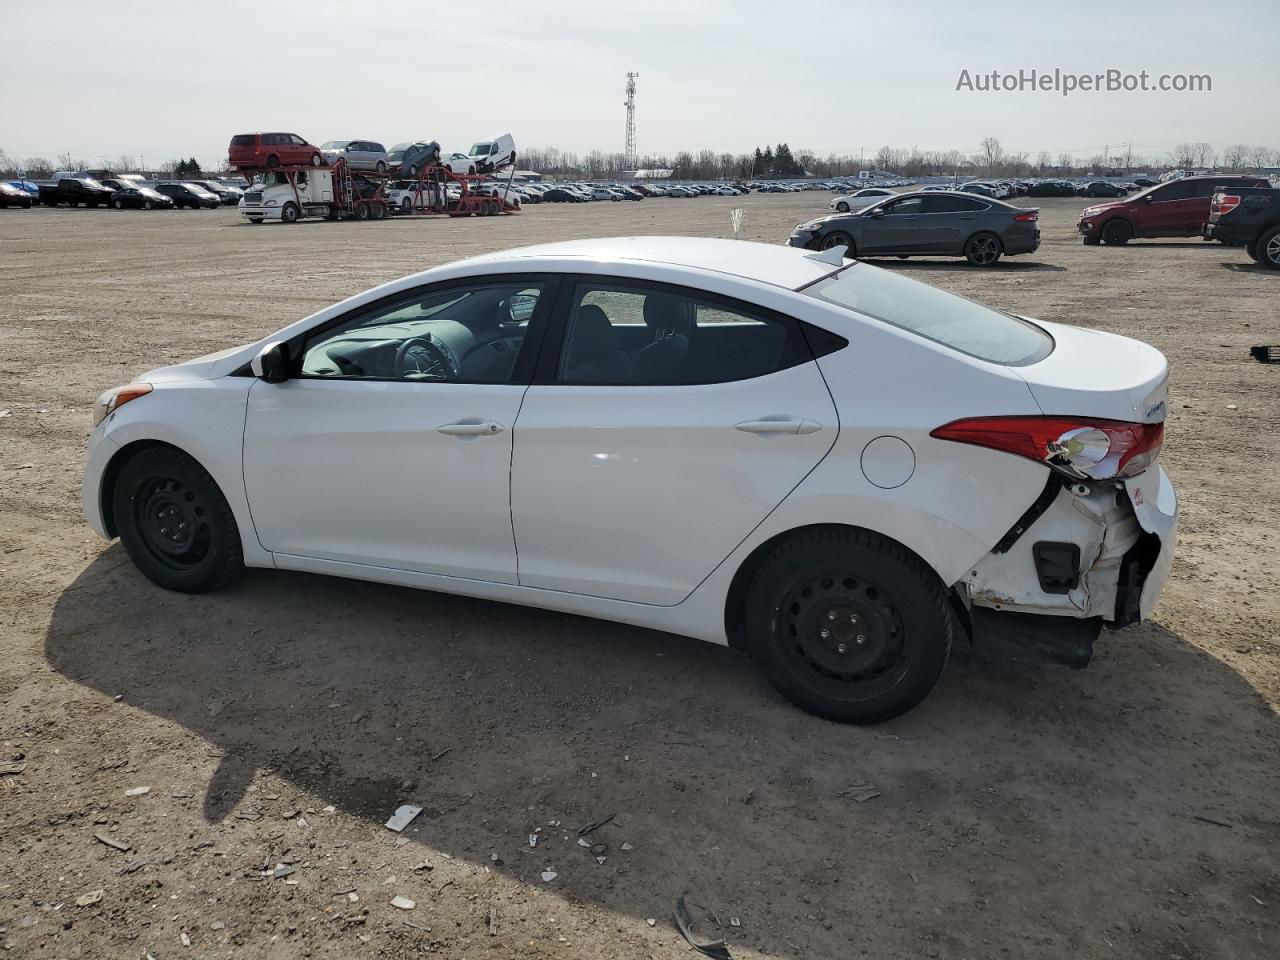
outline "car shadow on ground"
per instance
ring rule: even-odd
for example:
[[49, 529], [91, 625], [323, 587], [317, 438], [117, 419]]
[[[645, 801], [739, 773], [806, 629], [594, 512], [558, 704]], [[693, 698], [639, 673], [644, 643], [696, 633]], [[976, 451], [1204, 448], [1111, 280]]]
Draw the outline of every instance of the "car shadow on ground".
[[[274, 571], [254, 571], [223, 593], [194, 597], [163, 592], [142, 579], [117, 543], [92, 562], [58, 598], [46, 636], [46, 659], [64, 677], [192, 731], [223, 755], [203, 791], [203, 813], [216, 830], [243, 803], [251, 778], [264, 767], [369, 824], [372, 838], [398, 802], [413, 800], [426, 809], [412, 840], [541, 888], [540, 871], [556, 870], [552, 892], [637, 918], [664, 916], [681, 893], [744, 925], [715, 934], [778, 957], [922, 956], [941, 945], [944, 956], [991, 956], [1000, 944], [1034, 942], [1040, 956], [1102, 956], [1102, 935], [1119, 955], [1220, 955], [1236, 935], [1241, 956], [1269, 929], [1244, 893], [1274, 882], [1277, 718], [1242, 676], [1158, 625], [1105, 636], [1088, 671], [984, 661], [951, 668], [923, 706], [891, 723], [862, 729], [820, 721], [783, 703], [743, 656], [680, 637], [543, 611], [374, 584]], [[553, 819], [573, 828], [609, 813], [618, 819], [594, 835], [613, 847], [605, 866], [546, 826]], [[974, 912], [1006, 904], [996, 931], [971, 922]], [[880, 795], [861, 803], [843, 790], [872, 782]], [[550, 839], [531, 852], [526, 837], [540, 825]], [[1212, 924], [1197, 922], [1201, 902], [1214, 908]], [[1195, 890], [1195, 903], [1164, 891]]]
[[971, 272], [978, 274], [988, 271], [993, 273], [1008, 272], [1066, 272], [1068, 268], [1059, 265], [1034, 261], [1002, 259], [991, 267], [977, 267], [963, 260], [938, 260], [913, 257], [906, 259], [886, 256], [859, 258], [859, 262], [867, 262], [879, 267], [908, 267], [914, 270], [946, 272]]
[[1246, 260], [1242, 262], [1224, 262], [1220, 264], [1222, 268], [1229, 271], [1262, 275], [1268, 275], [1280, 277], [1280, 271], [1274, 270], [1257, 263]]

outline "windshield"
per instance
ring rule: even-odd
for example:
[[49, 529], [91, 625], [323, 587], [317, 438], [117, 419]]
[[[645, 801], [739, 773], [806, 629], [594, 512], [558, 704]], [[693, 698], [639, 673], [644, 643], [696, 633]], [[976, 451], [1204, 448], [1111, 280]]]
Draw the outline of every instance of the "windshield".
[[321, 150], [340, 150], [345, 148], [351, 141], [328, 141], [321, 144]]
[[470, 151], [470, 155], [475, 156], [488, 155], [491, 150], [492, 144], [489, 142], [484, 142], [473, 145]]
[[1046, 332], [1028, 322], [891, 271], [859, 263], [804, 288], [802, 292], [913, 333], [976, 358], [1005, 365], [1023, 365], [1039, 361], [1053, 351], [1053, 340]]
[[189, 183], [185, 185], [193, 192], [198, 195], [206, 197], [214, 197], [214, 194], [206, 188], [198, 184], [193, 183]]

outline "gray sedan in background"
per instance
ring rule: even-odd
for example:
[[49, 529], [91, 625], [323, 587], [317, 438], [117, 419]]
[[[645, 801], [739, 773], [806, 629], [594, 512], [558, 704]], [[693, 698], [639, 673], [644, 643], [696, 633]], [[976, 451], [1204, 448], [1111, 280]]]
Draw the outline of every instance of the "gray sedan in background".
[[978, 266], [993, 266], [1001, 256], [1035, 252], [1040, 242], [1037, 208], [1019, 208], [994, 199], [953, 192], [912, 192], [898, 195], [859, 212], [828, 216], [798, 225], [789, 236], [788, 245], [817, 250], [845, 246], [849, 257], [862, 258], [880, 256], [959, 256]]

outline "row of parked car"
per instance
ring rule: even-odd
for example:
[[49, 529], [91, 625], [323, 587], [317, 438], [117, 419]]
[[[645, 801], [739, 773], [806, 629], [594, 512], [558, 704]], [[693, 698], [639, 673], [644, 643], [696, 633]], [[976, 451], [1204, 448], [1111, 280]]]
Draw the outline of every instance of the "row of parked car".
[[0, 206], [30, 207], [36, 204], [53, 207], [61, 205], [95, 207], [113, 207], [117, 209], [173, 209], [177, 208], [208, 209], [237, 204], [243, 194], [240, 185], [219, 179], [193, 180], [149, 181], [135, 176], [118, 176], [107, 170], [102, 171], [62, 172], [49, 181], [14, 180], [0, 184]]
[[506, 134], [473, 144], [467, 153], [456, 152], [443, 156], [438, 141], [426, 140], [398, 143], [389, 150], [380, 142], [360, 139], [328, 140], [316, 146], [297, 134], [280, 132], [261, 132], [235, 135], [228, 146], [228, 160], [231, 166], [243, 170], [289, 166], [322, 166], [342, 159], [350, 170], [417, 176], [426, 165], [442, 164], [456, 174], [483, 174], [514, 164], [516, 157], [513, 136]]

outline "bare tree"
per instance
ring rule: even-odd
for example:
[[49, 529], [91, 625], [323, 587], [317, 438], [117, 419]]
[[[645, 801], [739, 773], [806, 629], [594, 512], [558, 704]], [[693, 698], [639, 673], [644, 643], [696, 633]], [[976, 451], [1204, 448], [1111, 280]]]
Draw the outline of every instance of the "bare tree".
[[1233, 144], [1224, 149], [1222, 157], [1224, 165], [1231, 170], [1238, 170], [1243, 166], [1246, 159], [1248, 157], [1250, 148], [1244, 144]]
[[1004, 158], [1004, 151], [1001, 143], [996, 137], [986, 137], [981, 142], [980, 146], [979, 159], [986, 167], [989, 173], [993, 172], [994, 168]]
[[1058, 154], [1058, 166], [1064, 174], [1068, 172], [1074, 167], [1074, 157], [1069, 153], [1063, 152]]
[[1051, 155], [1046, 151], [1040, 151], [1037, 156], [1036, 165], [1041, 175], [1051, 164]]
[[1273, 157], [1277, 155], [1277, 151], [1274, 151], [1264, 146], [1255, 146], [1250, 149], [1248, 159], [1250, 166], [1256, 170], [1260, 170], [1268, 165]]

